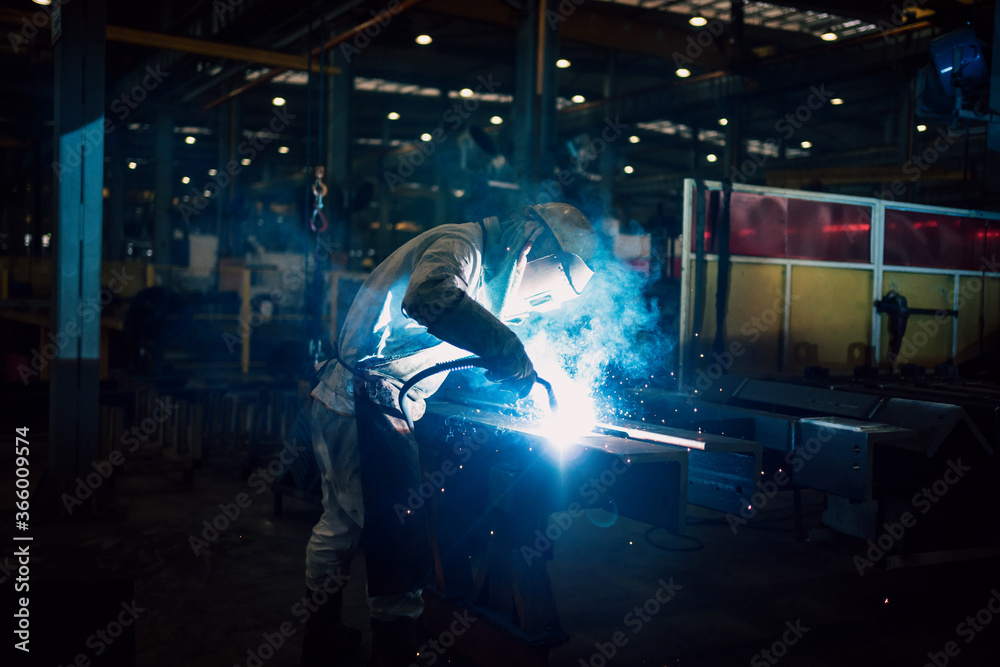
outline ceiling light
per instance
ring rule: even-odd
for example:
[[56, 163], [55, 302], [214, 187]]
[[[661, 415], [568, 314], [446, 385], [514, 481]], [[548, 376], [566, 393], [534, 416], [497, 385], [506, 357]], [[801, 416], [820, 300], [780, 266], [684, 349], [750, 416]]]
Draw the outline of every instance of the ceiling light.
[[558, 59], [556, 62], [556, 68], [567, 68], [571, 66], [571, 62], [567, 59]]
[[400, 118], [400, 114], [394, 111], [387, 114], [387, 118], [390, 120], [396, 120]]
[[712, 163], [716, 162], [718, 158], [715, 154], [709, 154], [705, 157], [707, 161]]
[[634, 144], [640, 142], [640, 137], [636, 136], [637, 135], [633, 135], [629, 137], [629, 142]]
[[632, 174], [634, 170], [632, 166], [630, 165], [626, 165], [623, 170], [626, 174]]
[[190, 182], [190, 178], [186, 176], [183, 176], [181, 180], [183, 184], [187, 184]]
[[422, 45], [429, 45], [433, 41], [431, 37], [425, 34], [420, 34], [422, 35], [417, 36], [415, 40], [417, 44]]
[[812, 147], [812, 143], [810, 141], [806, 140], [807, 141], [802, 141], [800, 144], [801, 148], [806, 149], [808, 149]]
[[280, 97], [274, 97], [272, 100], [272, 104], [275, 106], [283, 106], [286, 104], [286, 100], [284, 98]]
[[128, 168], [131, 170], [135, 170], [137, 167], [137, 163], [133, 161], [128, 163]]
[[212, 194], [211, 190], [206, 189], [206, 190], [203, 191], [203, 196], [206, 198], [211, 198]]
[[421, 140], [426, 142], [431, 141], [432, 137], [433, 136], [429, 133], [423, 133], [420, 138]]
[[33, 0], [34, 3], [43, 6], [47, 6], [51, 5], [51, 0]]
[[843, 99], [839, 98], [832, 98], [829, 102], [833, 105], [841, 105], [844, 103]]
[[490, 120], [491, 124], [498, 125], [503, 123], [503, 121], [502, 117], [498, 116], [493, 116]]
[[285, 154], [289, 153], [289, 147], [285, 146], [281, 146], [277, 149], [280, 154]]
[[217, 174], [217, 170], [215, 169], [212, 169], [208, 170], [208, 175], [210, 176], [214, 176]]
[[824, 41], [835, 41], [838, 37], [838, 35], [832, 32], [826, 32], [819, 36]]
[[466, 98], [471, 97], [475, 94], [474, 93], [471, 89], [467, 88], [465, 88], [460, 91], [460, 96]]
[[921, 124], [916, 126], [918, 127], [916, 128], [918, 132], [922, 132], [926, 131], [927, 127], [926, 125]]
[[586, 101], [586, 98], [582, 95], [577, 94], [579, 95], [575, 95], [571, 98], [573, 102], [578, 104]]
[[195, 143], [197, 139], [193, 136], [187, 136], [185, 139], [185, 143], [190, 145]]
[[706, 18], [700, 15], [689, 18], [689, 24], [695, 27], [700, 27], [705, 26], [708, 22]]
[[675, 71], [676, 76], [681, 78], [685, 78], [690, 77], [691, 73], [688, 69], [684, 68], [680, 68]]
[[721, 118], [719, 119], [718, 120], [718, 124], [721, 126], [725, 126], [729, 123], [727, 118]]
[[246, 166], [250, 165], [251, 161], [249, 158], [245, 158], [241, 160], [241, 164], [244, 166]]

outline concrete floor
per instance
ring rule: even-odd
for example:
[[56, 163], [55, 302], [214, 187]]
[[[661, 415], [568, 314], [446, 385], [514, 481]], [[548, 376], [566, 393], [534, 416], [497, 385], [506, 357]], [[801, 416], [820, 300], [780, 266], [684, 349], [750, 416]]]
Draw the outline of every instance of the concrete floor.
[[[914, 666], [946, 664], [991, 666], [1000, 663], [1000, 617], [981, 612], [979, 632], [958, 624], [983, 609], [1000, 583], [996, 561], [858, 575], [851, 558], [867, 547], [861, 540], [828, 534], [816, 541], [796, 542], [791, 531], [790, 493], [775, 498], [755, 520], [734, 534], [721, 514], [689, 507], [688, 540], [621, 518], [606, 528], [580, 517], [556, 542], [549, 566], [563, 627], [571, 638], [550, 654], [552, 666], [655, 665], [772, 665], [838, 667], [846, 665]], [[194, 487], [184, 487], [176, 474], [121, 477], [117, 483], [118, 516], [34, 527], [31, 568], [35, 591], [51, 604], [69, 589], [55, 580], [113, 580], [134, 582], [134, 595], [139, 611], [135, 638], [136, 664], [148, 667], [202, 666], [281, 667], [296, 665], [301, 643], [301, 624], [293, 609], [303, 595], [303, 550], [319, 510], [287, 498], [283, 517], [274, 517], [270, 490], [258, 494], [236, 467], [224, 462], [209, 463], [196, 473]], [[240, 493], [247, 493], [253, 501], [200, 557], [194, 554], [188, 540]], [[356, 560], [346, 592], [347, 623], [367, 630], [362, 559]], [[250, 656], [287, 621], [294, 632], [268, 659], [258, 662]], [[807, 525], [818, 527], [822, 495], [806, 493]], [[476, 665], [453, 650], [442, 654], [437, 664]], [[678, 587], [669, 603], [653, 602], [665, 583]], [[92, 615], [85, 598], [74, 601], [76, 616]], [[94, 658], [94, 649], [82, 644], [61, 665], [81, 653]], [[952, 659], [944, 653], [948, 641], [955, 642]], [[648, 616], [635, 615], [635, 606], [645, 606]], [[41, 640], [55, 629], [40, 627]], [[4, 464], [4, 481], [14, 478]], [[5, 547], [1, 554], [8, 559], [14, 550]], [[2, 586], [10, 593], [10, 578]], [[353, 664], [364, 665], [363, 654]]]

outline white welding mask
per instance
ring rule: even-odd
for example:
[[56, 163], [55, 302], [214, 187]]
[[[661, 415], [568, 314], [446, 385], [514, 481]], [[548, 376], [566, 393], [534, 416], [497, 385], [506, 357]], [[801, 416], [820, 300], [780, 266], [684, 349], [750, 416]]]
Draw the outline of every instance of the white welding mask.
[[531, 312], [543, 313], [558, 309], [566, 302], [576, 298], [581, 294], [594, 273], [578, 255], [560, 251], [527, 262], [516, 296], [506, 305], [504, 319], [508, 321], [524, 320]]

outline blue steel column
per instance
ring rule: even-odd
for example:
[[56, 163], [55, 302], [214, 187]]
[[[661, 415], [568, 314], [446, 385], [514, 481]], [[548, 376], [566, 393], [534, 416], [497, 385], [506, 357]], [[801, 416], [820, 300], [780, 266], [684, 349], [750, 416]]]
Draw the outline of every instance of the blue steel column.
[[[101, 288], [102, 210], [105, 85], [105, 0], [80, 0], [62, 5], [62, 35], [55, 47], [54, 154], [58, 167], [55, 180], [53, 293], [51, 329], [55, 351], [50, 368], [50, 405], [48, 467], [39, 498], [43, 513], [50, 517], [66, 517], [65, 493], [72, 498], [78, 477], [85, 478], [98, 460], [99, 369]], [[96, 509], [96, 494], [85, 501], [85, 508]], [[73, 507], [77, 515], [84, 508]]]

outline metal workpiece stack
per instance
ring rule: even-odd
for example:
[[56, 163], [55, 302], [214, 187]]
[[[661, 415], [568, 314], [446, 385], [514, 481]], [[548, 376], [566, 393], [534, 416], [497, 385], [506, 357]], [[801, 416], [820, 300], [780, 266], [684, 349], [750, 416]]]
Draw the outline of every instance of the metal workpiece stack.
[[[777, 491], [815, 490], [825, 492], [824, 524], [838, 532], [867, 540], [878, 540], [891, 526], [900, 536], [894, 537], [884, 565], [916, 564], [1000, 551], [991, 521], [981, 521], [998, 507], [992, 491], [999, 477], [995, 451], [998, 445], [996, 388], [966, 387], [958, 380], [930, 391], [899, 383], [816, 385], [722, 376], [703, 397], [650, 389], [634, 392], [635, 403], [646, 419], [754, 439], [764, 445], [763, 485], [772, 482]], [[906, 526], [903, 536], [895, 526]]]

